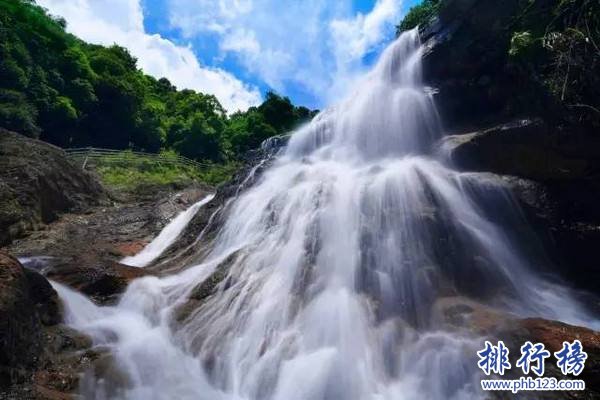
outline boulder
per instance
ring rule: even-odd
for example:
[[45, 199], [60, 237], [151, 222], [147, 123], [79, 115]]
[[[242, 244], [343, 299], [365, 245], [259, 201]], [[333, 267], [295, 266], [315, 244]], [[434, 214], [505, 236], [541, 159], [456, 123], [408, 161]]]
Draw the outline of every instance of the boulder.
[[42, 328], [46, 325], [55, 325], [62, 319], [60, 312], [58, 296], [45, 278], [33, 271], [25, 270], [17, 260], [6, 253], [0, 251], [0, 389], [28, 379], [37, 366], [42, 348]]
[[538, 118], [532, 119], [521, 119], [466, 134], [451, 135], [444, 138], [442, 146], [448, 152], [453, 163], [460, 168], [472, 171], [484, 171], [518, 176], [540, 181], [554, 181], [572, 179], [583, 179], [590, 175], [598, 165], [593, 159], [582, 156], [578, 157], [576, 152], [568, 153], [559, 133], [551, 130], [544, 121]]
[[124, 392], [133, 386], [133, 380], [124, 367], [118, 361], [112, 353], [106, 352], [98, 357], [82, 375], [80, 385], [80, 392], [83, 398], [95, 398], [98, 391], [98, 382], [100, 381], [101, 391], [105, 393], [106, 398], [124, 398]]
[[48, 278], [69, 286], [78, 291], [89, 296], [97, 302], [101, 304], [114, 303], [120, 294], [124, 292], [130, 282], [135, 279], [146, 276], [152, 275], [152, 273], [146, 269], [128, 266], [115, 262], [106, 262], [98, 264], [90, 263], [86, 263], [84, 259], [79, 262], [75, 260], [70, 260], [53, 265], [46, 273]]
[[71, 210], [84, 210], [88, 205], [97, 203], [104, 198], [104, 189], [93, 176], [70, 163], [64, 151], [56, 147], [0, 128], [0, 246], [8, 244], [15, 238], [57, 219], [59, 214]]

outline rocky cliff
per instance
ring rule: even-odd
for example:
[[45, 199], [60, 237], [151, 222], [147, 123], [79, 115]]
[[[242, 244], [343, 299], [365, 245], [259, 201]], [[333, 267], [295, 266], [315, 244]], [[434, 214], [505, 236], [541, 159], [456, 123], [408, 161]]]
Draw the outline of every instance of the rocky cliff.
[[[426, 82], [436, 90], [435, 98], [448, 135], [440, 146], [454, 164], [465, 171], [482, 171], [517, 177], [511, 181], [529, 219], [544, 241], [544, 245], [564, 277], [579, 286], [597, 293], [600, 286], [600, 211], [596, 204], [600, 196], [600, 136], [597, 129], [600, 116], [590, 109], [583, 111], [569, 103], [569, 96], [556, 96], [549, 85], [549, 73], [543, 63], [511, 57], [515, 43], [515, 29], [535, 27], [535, 18], [544, 22], [559, 5], [559, 1], [549, 0], [530, 2], [511, 0], [499, 2], [492, 0], [446, 0], [441, 3], [439, 16], [420, 28], [426, 46], [424, 72]], [[583, 88], [584, 82], [594, 82], [594, 77], [585, 77], [585, 70], [577, 83], [568, 81], [572, 92], [599, 91], [600, 87]]]

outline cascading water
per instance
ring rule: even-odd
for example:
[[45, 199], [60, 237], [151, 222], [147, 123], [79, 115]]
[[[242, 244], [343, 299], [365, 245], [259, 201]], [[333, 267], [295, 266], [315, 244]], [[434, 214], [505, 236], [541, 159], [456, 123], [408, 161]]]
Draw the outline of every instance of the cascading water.
[[160, 233], [157, 237], [148, 244], [144, 249], [134, 256], [126, 257], [120, 262], [123, 264], [138, 267], [145, 267], [157, 258], [174, 243], [190, 221], [201, 207], [211, 201], [215, 195], [209, 195], [191, 206], [186, 210], [177, 215]]
[[[116, 369], [127, 379], [87, 376], [82, 387], [83, 397], [95, 399], [328, 400], [468, 399], [484, 397], [479, 388], [475, 351], [480, 348], [481, 339], [466, 333], [447, 332], [437, 310], [444, 299], [468, 298], [498, 310], [524, 316], [537, 316], [586, 325], [598, 324], [577, 303], [568, 289], [536, 275], [530, 252], [511, 240], [511, 227], [523, 224], [507, 190], [487, 175], [458, 173], [428, 155], [441, 132], [433, 101], [421, 82], [421, 48], [417, 30], [406, 33], [390, 46], [353, 96], [319, 115], [312, 123], [295, 133], [284, 153], [258, 182], [229, 204], [226, 221], [202, 263], [165, 278], [143, 278], [133, 282], [117, 306], [98, 308], [83, 297], [59, 285], [55, 285], [65, 303], [67, 322], [93, 336], [95, 343], [112, 351]], [[196, 291], [205, 280], [220, 274], [215, 294], [197, 297]]]

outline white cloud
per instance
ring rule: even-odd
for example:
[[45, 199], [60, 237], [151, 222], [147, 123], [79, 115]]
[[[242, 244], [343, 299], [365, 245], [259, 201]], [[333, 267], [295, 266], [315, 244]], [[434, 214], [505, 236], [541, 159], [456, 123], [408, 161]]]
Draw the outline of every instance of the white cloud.
[[375, 45], [377, 45], [385, 34], [385, 27], [390, 22], [396, 22], [398, 18], [399, 6], [397, 0], [379, 0], [375, 5], [372, 11], [366, 15], [361, 13], [357, 15], [352, 19], [337, 19], [332, 21], [330, 25], [333, 39], [335, 43], [334, 47], [340, 57], [344, 59], [354, 60], [361, 57]]
[[171, 26], [180, 29], [184, 36], [190, 38], [217, 37], [222, 55], [233, 54], [248, 71], [256, 75], [273, 88], [284, 93], [289, 85], [299, 85], [305, 90], [326, 102], [329, 96], [337, 96], [356, 75], [364, 71], [363, 57], [389, 38], [400, 16], [401, 0], [377, 0], [372, 10], [365, 14], [352, 12], [352, 0], [168, 0]]
[[[143, 24], [143, 14], [139, 0], [37, 0], [40, 5], [47, 8], [51, 13], [65, 18], [68, 24], [68, 30], [87, 41], [107, 45], [116, 43], [125, 47], [138, 59], [138, 66], [147, 73], [158, 78], [166, 77], [179, 88], [187, 88], [215, 95], [228, 111], [244, 110], [261, 102], [261, 97], [258, 90], [243, 83], [231, 74], [221, 69], [201, 66], [191, 47], [180, 46], [156, 34], [152, 35], [146, 33]], [[237, 0], [233, 2], [241, 6], [249, 1]]]

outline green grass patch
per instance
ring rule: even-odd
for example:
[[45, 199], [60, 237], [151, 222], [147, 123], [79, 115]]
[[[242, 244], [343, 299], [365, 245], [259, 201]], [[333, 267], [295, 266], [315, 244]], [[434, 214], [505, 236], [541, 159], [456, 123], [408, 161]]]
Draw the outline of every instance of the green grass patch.
[[173, 162], [169, 154], [162, 155], [156, 159], [152, 159], [129, 152], [122, 152], [117, 154], [112, 154], [94, 158], [89, 164], [99, 175], [103, 183], [107, 186], [118, 190], [135, 191], [140, 188], [147, 187], [184, 187], [196, 183], [202, 183], [215, 186], [227, 181], [232, 177], [238, 167], [238, 163], [218, 164], [206, 164], [199, 168], [199, 167]]

